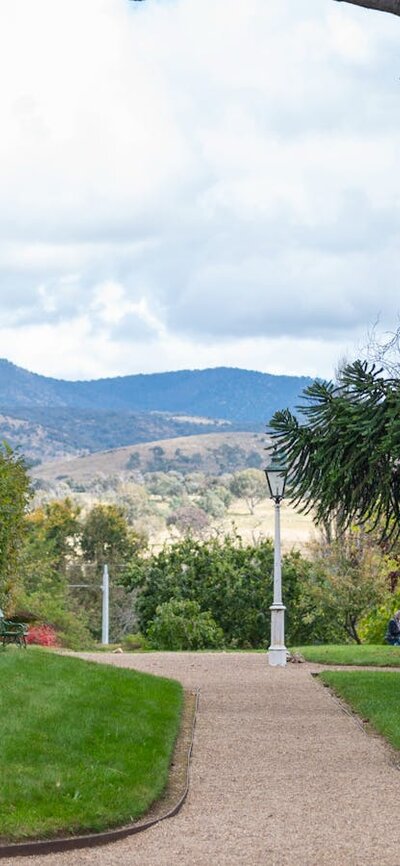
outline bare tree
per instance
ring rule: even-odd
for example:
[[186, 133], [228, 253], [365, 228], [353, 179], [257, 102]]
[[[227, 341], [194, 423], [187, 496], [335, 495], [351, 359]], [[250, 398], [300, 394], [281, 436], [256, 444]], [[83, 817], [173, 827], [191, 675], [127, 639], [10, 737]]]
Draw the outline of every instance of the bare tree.
[[369, 9], [385, 12], [400, 16], [400, 0], [336, 0], [336, 2], [346, 2]]
[[400, 371], [400, 319], [395, 331], [388, 331], [380, 333], [378, 329], [379, 325], [379, 321], [376, 322], [368, 334], [368, 340], [367, 344], [364, 348], [364, 352], [371, 361], [382, 368], [383, 373], [395, 379], [399, 379]]

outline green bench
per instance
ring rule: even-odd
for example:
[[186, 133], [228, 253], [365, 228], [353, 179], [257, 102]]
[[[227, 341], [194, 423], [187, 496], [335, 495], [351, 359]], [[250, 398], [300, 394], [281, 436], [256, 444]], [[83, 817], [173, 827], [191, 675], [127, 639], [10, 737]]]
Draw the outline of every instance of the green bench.
[[26, 637], [28, 629], [27, 625], [23, 623], [10, 621], [0, 617], [0, 640], [4, 649], [7, 643], [14, 643], [21, 647], [26, 648], [27, 644]]

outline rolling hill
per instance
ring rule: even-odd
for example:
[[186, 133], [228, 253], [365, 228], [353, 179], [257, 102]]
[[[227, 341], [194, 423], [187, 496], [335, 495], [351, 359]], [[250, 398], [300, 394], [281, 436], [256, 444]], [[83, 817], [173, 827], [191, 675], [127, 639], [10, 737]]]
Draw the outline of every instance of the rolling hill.
[[229, 432], [198, 435], [162, 440], [125, 447], [69, 459], [54, 461], [32, 468], [32, 476], [50, 482], [66, 480], [75, 484], [84, 484], [96, 476], [120, 476], [132, 474], [138, 471], [144, 473], [154, 471], [178, 471], [182, 473], [200, 471], [205, 473], [218, 475], [222, 472], [230, 472], [250, 466], [260, 467], [264, 459], [264, 450], [267, 444], [267, 437], [261, 434], [245, 432]]
[[7, 441], [13, 448], [20, 448], [33, 466], [38, 462], [61, 459], [65, 457], [83, 455], [120, 447], [130, 444], [180, 436], [190, 436], [197, 433], [211, 432], [230, 428], [229, 422], [208, 419], [173, 416], [166, 413], [142, 413], [78, 410], [70, 408], [48, 408], [36, 407], [26, 410], [20, 406], [15, 411], [18, 417], [7, 414], [0, 414], [0, 438]]
[[31, 373], [3, 359], [0, 363], [0, 435], [14, 447], [18, 446], [32, 462], [90, 453], [141, 443], [206, 433], [233, 431], [262, 431], [275, 411], [280, 408], [294, 408], [301, 392], [312, 380], [306, 377], [279, 376], [233, 368], [219, 368], [126, 376], [88, 381], [66, 381]]

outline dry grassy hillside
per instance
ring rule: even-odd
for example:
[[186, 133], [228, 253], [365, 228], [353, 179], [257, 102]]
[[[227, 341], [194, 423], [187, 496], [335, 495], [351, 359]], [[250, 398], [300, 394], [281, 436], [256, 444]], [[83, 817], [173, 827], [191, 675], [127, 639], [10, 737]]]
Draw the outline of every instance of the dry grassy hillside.
[[[162, 458], [167, 463], [171, 461], [177, 463], [175, 469], [182, 469], [185, 465], [185, 458], [191, 461], [199, 454], [199, 467], [187, 465], [194, 472], [197, 468], [206, 473], [218, 473], [218, 455], [223, 451], [229, 457], [231, 449], [237, 452], [238, 449], [248, 455], [255, 453], [264, 461], [267, 437], [259, 433], [233, 432], [231, 433], [215, 433], [181, 437], [142, 444], [138, 444], [68, 459], [55, 461], [32, 468], [32, 477], [49, 481], [53, 481], [68, 477], [76, 482], [84, 482], [98, 475], [118, 475], [137, 469], [143, 472], [151, 471], [155, 456], [155, 449], [162, 449]], [[244, 467], [238, 460], [237, 468]]]
[[67, 452], [67, 450], [62, 434], [58, 435], [56, 430], [53, 430], [50, 438], [49, 435], [49, 430], [41, 424], [28, 420], [0, 413], [0, 439], [6, 442], [14, 449], [19, 449], [29, 461], [49, 460], [55, 457], [62, 460]]

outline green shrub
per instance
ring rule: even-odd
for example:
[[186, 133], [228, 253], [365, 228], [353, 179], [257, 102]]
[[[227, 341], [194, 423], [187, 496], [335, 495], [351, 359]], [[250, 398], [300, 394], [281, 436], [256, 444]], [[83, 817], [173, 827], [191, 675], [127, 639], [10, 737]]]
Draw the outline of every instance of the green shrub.
[[63, 647], [78, 651], [93, 648], [93, 639], [89, 631], [87, 617], [84, 611], [74, 611], [67, 608], [65, 593], [56, 590], [40, 591], [29, 594], [20, 594], [19, 601], [20, 606], [31, 611], [31, 617], [35, 624], [45, 624], [54, 628], [57, 634], [57, 641]]
[[384, 644], [388, 621], [396, 610], [400, 609], [400, 590], [388, 597], [384, 603], [372, 611], [361, 620], [359, 628], [359, 634], [362, 641], [368, 644]]
[[[256, 545], [245, 545], [239, 537], [200, 541], [190, 537], [166, 547], [152, 556], [139, 554], [132, 562], [122, 578], [126, 586], [135, 593], [135, 611], [140, 631], [146, 636], [155, 618], [158, 606], [172, 599], [197, 602], [202, 612], [208, 611], [223, 632], [225, 645], [240, 647], [263, 647], [269, 644], [270, 630], [270, 606], [273, 599], [272, 579], [274, 558], [272, 541], [266, 540]], [[311, 566], [306, 559], [295, 551], [284, 556], [282, 561], [284, 601], [287, 607], [286, 625], [288, 642], [295, 644], [311, 642], [316, 626], [312, 621], [303, 622], [304, 609], [300, 605], [300, 598]]]
[[195, 650], [211, 648], [222, 648], [224, 639], [222, 630], [216, 623], [209, 610], [202, 612], [199, 604], [195, 601], [173, 599], [157, 607], [155, 617], [148, 631], [148, 641], [153, 648], [163, 650]]
[[125, 636], [122, 642], [123, 649], [126, 651], [142, 651], [148, 648], [148, 642], [144, 636], [138, 632], [134, 634], [129, 634]]

